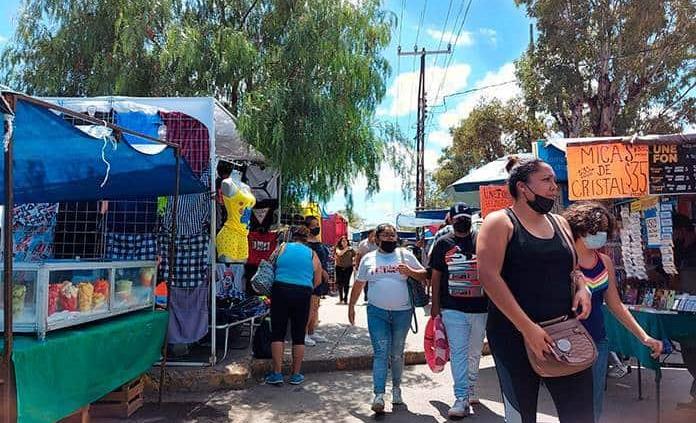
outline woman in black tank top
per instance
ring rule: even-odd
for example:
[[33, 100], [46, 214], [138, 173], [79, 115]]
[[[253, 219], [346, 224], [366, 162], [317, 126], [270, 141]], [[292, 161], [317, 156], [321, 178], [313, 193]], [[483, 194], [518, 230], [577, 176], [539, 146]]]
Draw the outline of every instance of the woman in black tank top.
[[[567, 223], [562, 217], [549, 214], [558, 190], [553, 169], [541, 160], [530, 160], [519, 162], [513, 157], [507, 167], [509, 174], [508, 186], [514, 201], [512, 208], [492, 213], [485, 219], [477, 237], [477, 252], [480, 279], [490, 299], [487, 334], [505, 402], [506, 422], [532, 423], [536, 421], [537, 400], [541, 377], [534, 372], [528, 360], [525, 346], [526, 342], [537, 357], [543, 358], [552, 340], [538, 323], [572, 313], [580, 306], [582, 313], [577, 317], [586, 318], [590, 311], [590, 296], [581, 278], [577, 280], [577, 291], [571, 292], [571, 276], [574, 264], [572, 246], [567, 243], [561, 231], [571, 232]], [[591, 369], [570, 376], [543, 379], [556, 406], [560, 423], [586, 423], [594, 421], [592, 401], [592, 376]]]

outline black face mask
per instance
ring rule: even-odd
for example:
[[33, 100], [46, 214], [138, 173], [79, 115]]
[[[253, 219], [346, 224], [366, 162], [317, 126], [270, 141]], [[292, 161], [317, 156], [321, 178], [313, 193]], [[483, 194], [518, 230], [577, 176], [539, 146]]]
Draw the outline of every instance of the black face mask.
[[470, 232], [471, 226], [471, 221], [468, 219], [464, 219], [466, 220], [457, 221], [453, 223], [453, 229], [457, 232], [467, 234]]
[[320, 227], [316, 227], [311, 229], [310, 230], [311, 235], [316, 236], [318, 236], [319, 235], [321, 230]]
[[387, 253], [391, 253], [392, 252], [396, 249], [397, 245], [397, 241], [380, 241], [380, 249]]
[[527, 185], [529, 189], [535, 196], [534, 201], [527, 200], [527, 204], [536, 212], [543, 215], [549, 213], [554, 206], [555, 200], [537, 194]]

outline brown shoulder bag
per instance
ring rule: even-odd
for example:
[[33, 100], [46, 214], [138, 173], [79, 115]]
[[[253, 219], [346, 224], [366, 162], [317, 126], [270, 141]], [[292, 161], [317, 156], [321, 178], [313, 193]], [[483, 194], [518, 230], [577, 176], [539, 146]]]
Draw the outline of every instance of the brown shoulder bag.
[[[585, 328], [577, 319], [566, 316], [561, 317], [547, 321], [538, 323], [549, 335], [553, 339], [553, 343], [550, 347], [551, 353], [545, 355], [546, 361], [539, 361], [525, 342], [525, 346], [530, 363], [535, 372], [542, 377], [560, 377], [574, 374], [582, 371], [592, 366], [597, 358], [597, 351], [595, 343]], [[553, 215], [549, 217], [555, 221], [554, 228], [559, 230], [563, 241], [571, 251], [573, 256], [574, 268], [577, 267], [577, 256], [572, 239]], [[571, 286], [573, 296], [575, 286]]]

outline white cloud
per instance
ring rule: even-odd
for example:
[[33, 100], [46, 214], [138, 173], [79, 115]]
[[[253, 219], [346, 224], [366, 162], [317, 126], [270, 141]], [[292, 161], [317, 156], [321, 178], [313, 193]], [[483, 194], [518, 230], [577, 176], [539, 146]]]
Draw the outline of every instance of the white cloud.
[[481, 28], [477, 31], [483, 36], [486, 37], [491, 44], [496, 45], [497, 43], [497, 34], [496, 30], [489, 28]]
[[428, 135], [427, 143], [432, 146], [440, 148], [440, 149], [452, 146], [452, 137], [448, 130], [438, 130], [430, 133]]
[[[471, 72], [471, 67], [467, 64], [455, 64], [450, 65], [448, 70], [444, 67], [427, 67], [425, 85], [430, 107], [435, 106], [435, 98], [439, 90], [438, 103], [441, 103], [441, 99], [446, 95], [456, 92], [467, 86], [468, 78]], [[417, 105], [419, 72], [405, 72], [396, 76], [396, 77], [388, 91], [388, 95], [392, 98], [391, 106], [387, 115], [396, 116], [403, 116], [413, 111], [417, 110]], [[443, 84], [443, 79], [446, 73], [446, 78]]]
[[438, 165], [437, 161], [441, 154], [439, 150], [425, 149], [424, 154], [424, 165], [426, 172], [430, 172], [435, 170]]
[[9, 41], [9, 38], [5, 36], [1, 35], [0, 36], [0, 45], [5, 43]]
[[453, 32], [449, 31], [445, 32], [434, 29], [427, 29], [426, 32], [433, 39], [438, 41], [443, 40], [444, 45], [448, 45], [445, 43], [453, 43], [458, 46], [470, 46], [474, 44], [474, 38], [472, 33], [467, 31], [460, 32], [459, 39]]
[[[464, 100], [457, 104], [453, 110], [450, 102], [450, 110], [442, 114], [439, 119], [440, 127], [444, 130], [452, 127], [458, 124], [464, 117], [465, 119], [482, 98], [491, 99], [496, 98], [502, 101], [507, 101], [521, 94], [521, 89], [518, 83], [511, 83], [492, 87], [473, 92], [467, 95]], [[478, 88], [501, 84], [511, 81], [516, 81], [515, 72], [515, 67], [513, 63], [506, 63], [496, 71], [492, 72], [488, 72], [485, 76], [474, 84], [474, 88]]]

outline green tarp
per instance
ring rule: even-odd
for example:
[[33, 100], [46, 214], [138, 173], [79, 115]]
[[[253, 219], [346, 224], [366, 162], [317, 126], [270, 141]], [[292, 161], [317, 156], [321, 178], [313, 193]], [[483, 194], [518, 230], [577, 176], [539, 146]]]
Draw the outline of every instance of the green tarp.
[[16, 378], [18, 423], [52, 423], [70, 414], [81, 407], [95, 401], [145, 372], [159, 360], [168, 320], [166, 312], [145, 311], [118, 317], [105, 321], [48, 334], [44, 342], [30, 336], [16, 336], [13, 356]]
[[[666, 314], [632, 310], [630, 311], [640, 326], [652, 337], [659, 340], [669, 339], [679, 341], [696, 339], [696, 315], [690, 314]], [[610, 350], [629, 356], [637, 358], [643, 366], [655, 370], [659, 370], [659, 363], [650, 357], [650, 350], [629, 332], [611, 313], [605, 305], [604, 307], [605, 323]]]

